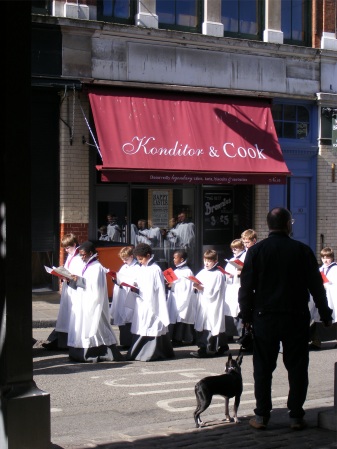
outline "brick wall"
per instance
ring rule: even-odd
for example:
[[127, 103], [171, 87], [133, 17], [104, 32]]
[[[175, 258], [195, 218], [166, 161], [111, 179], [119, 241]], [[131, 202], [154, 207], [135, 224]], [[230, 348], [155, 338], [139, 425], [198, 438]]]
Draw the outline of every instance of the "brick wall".
[[323, 246], [331, 246], [337, 254], [337, 173], [335, 173], [335, 180], [332, 179], [332, 164], [335, 164], [337, 169], [337, 152], [329, 146], [321, 146], [318, 159], [318, 167], [317, 204], [317, 249], [316, 249], [318, 260], [322, 244], [321, 241], [323, 237]]
[[257, 233], [258, 240], [262, 240], [268, 236], [268, 230], [266, 222], [266, 217], [269, 210], [269, 186], [265, 185], [256, 185], [255, 188], [255, 207], [254, 228]]
[[[60, 113], [63, 121], [60, 122], [60, 240], [65, 233], [73, 232], [77, 237], [80, 243], [88, 239], [89, 209], [89, 149], [88, 145], [82, 143], [82, 135], [87, 141], [89, 132], [81, 111], [80, 104], [88, 118], [89, 112], [89, 106], [87, 97], [75, 91], [75, 98], [72, 89], [68, 89], [67, 96], [63, 98], [61, 105]], [[64, 250], [60, 247], [60, 265], [64, 260]], [[71, 131], [63, 122], [64, 120], [71, 127]]]

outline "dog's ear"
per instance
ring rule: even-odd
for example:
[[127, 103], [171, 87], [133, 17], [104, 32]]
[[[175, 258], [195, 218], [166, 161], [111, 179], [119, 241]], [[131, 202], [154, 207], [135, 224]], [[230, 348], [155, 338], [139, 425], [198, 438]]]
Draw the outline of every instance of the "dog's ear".
[[232, 360], [232, 355], [230, 352], [228, 356], [228, 361]]
[[241, 355], [238, 356], [236, 360], [236, 361], [239, 366], [241, 366], [242, 361], [243, 357], [242, 353]]

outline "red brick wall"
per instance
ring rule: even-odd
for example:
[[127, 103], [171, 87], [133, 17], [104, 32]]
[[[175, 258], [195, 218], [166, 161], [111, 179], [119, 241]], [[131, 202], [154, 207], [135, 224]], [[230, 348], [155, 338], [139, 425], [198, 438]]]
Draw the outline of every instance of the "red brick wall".
[[337, 11], [336, 0], [313, 0], [312, 7], [312, 46], [315, 48], [320, 48], [321, 44], [322, 32], [336, 33], [335, 25], [337, 20]]
[[336, 18], [336, 13], [337, 9], [336, 4], [336, 0], [324, 0], [323, 19], [323, 31], [333, 33], [335, 33], [336, 29], [335, 30]]

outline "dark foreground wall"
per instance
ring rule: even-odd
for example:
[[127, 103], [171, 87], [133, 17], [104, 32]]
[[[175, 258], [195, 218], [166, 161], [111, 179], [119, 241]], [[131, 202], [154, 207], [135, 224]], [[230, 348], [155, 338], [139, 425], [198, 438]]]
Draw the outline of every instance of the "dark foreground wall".
[[5, 449], [47, 449], [51, 446], [50, 439], [50, 398], [48, 394], [38, 389], [33, 380], [32, 349], [31, 251], [30, 176], [30, 118], [30, 13], [31, 3], [26, 1], [8, 1], [0, 3], [3, 21], [1, 29], [1, 41], [6, 52], [3, 57], [2, 74], [4, 78], [2, 84], [2, 91], [5, 102], [2, 106], [3, 115], [1, 131], [0, 220], [0, 404], [1, 408], [0, 421], [0, 448]]

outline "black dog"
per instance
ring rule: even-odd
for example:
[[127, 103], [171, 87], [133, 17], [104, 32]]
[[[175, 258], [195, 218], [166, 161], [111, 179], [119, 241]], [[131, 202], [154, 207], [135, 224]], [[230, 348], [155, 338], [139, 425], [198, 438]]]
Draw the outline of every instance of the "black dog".
[[211, 403], [213, 395], [220, 395], [225, 397], [225, 421], [230, 423], [231, 419], [229, 413], [229, 398], [235, 397], [234, 408], [234, 421], [238, 423], [237, 413], [243, 388], [241, 372], [242, 355], [239, 355], [236, 360], [233, 359], [231, 354], [229, 354], [225, 369], [225, 374], [214, 376], [209, 376], [202, 379], [195, 385], [195, 391], [197, 402], [197, 407], [194, 413], [194, 417], [197, 428], [202, 426], [204, 423], [202, 422], [200, 417], [201, 413], [205, 411]]

